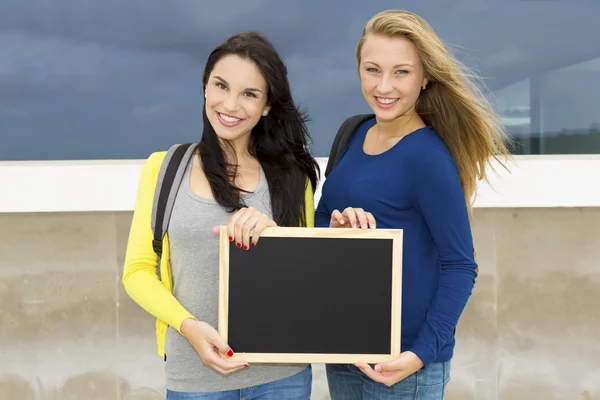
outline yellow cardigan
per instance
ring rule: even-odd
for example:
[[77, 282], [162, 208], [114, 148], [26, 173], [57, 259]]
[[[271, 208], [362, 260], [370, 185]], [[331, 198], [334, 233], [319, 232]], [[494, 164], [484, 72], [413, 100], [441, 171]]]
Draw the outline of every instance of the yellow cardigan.
[[[152, 154], [143, 166], [139, 183], [135, 209], [129, 236], [122, 279], [125, 289], [129, 296], [145, 310], [157, 318], [156, 327], [158, 354], [163, 358], [167, 327], [171, 326], [181, 332], [181, 325], [185, 319], [194, 318], [179, 302], [172, 294], [173, 290], [170, 263], [168, 234], [164, 239], [160, 268], [161, 274], [161, 280], [159, 280], [157, 272], [158, 257], [153, 250], [152, 244], [153, 236], [151, 225], [151, 217], [155, 190], [160, 168], [167, 152], [158, 152]], [[307, 227], [314, 227], [314, 200], [311, 182], [307, 179], [308, 183], [305, 194]]]

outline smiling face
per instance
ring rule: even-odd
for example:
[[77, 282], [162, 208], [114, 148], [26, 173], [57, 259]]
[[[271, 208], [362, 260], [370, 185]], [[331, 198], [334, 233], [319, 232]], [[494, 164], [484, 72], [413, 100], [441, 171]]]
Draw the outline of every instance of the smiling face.
[[415, 110], [415, 105], [423, 85], [427, 84], [427, 80], [424, 76], [424, 69], [416, 47], [409, 39], [402, 37], [393, 37], [373, 34], [367, 36], [361, 50], [359, 67], [362, 92], [367, 102], [374, 112], [379, 121], [391, 121], [403, 116], [413, 114]]
[[258, 68], [253, 62], [234, 55], [226, 55], [216, 63], [208, 78], [205, 89], [205, 108], [208, 119], [219, 138], [230, 141], [235, 141], [248, 138], [251, 132], [262, 116], [266, 116], [269, 109], [267, 105], [267, 83]]

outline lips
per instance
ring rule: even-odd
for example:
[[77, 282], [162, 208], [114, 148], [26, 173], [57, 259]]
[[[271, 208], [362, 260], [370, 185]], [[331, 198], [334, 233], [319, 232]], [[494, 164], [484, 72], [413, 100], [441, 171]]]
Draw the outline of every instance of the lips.
[[243, 123], [244, 119], [237, 118], [237, 117], [222, 113], [216, 112], [219, 122], [224, 126], [231, 128], [231, 127], [235, 127]]
[[394, 106], [399, 100], [399, 98], [383, 97], [381, 97], [375, 96], [375, 99], [378, 106], [382, 108], [390, 108]]

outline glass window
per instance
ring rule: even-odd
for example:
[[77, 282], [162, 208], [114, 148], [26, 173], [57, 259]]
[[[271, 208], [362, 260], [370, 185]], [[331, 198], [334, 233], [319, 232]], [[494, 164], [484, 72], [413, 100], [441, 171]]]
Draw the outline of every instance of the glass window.
[[260, 30], [272, 40], [287, 62], [295, 100], [310, 113], [314, 156], [326, 157], [339, 124], [349, 115], [370, 111], [361, 95], [354, 58], [355, 46], [365, 22], [378, 11], [401, 6], [426, 18], [444, 41], [449, 42], [459, 58], [483, 76], [489, 97], [516, 142], [514, 152], [522, 154], [600, 153], [600, 43], [596, 28], [600, 15], [599, 1], [516, 1], [488, 2], [479, 0], [443, 1], [407, 1], [379, 0], [375, 2], [353, 0], [333, 1], [306, 0], [301, 2], [223, 0], [216, 2], [184, 1], [167, 3], [157, 0], [119, 2], [95, 1], [90, 2], [58, 1], [32, 5], [27, 2], [0, 0], [0, 139], [0, 160], [97, 159], [146, 158], [152, 151], [165, 150], [172, 144], [199, 140], [201, 133], [201, 74], [208, 52], [230, 35], [249, 29]]

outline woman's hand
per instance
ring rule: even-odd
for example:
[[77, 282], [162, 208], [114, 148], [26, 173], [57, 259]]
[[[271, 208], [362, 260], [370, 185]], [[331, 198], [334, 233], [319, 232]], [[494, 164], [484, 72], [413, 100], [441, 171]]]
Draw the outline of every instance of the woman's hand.
[[250, 366], [244, 361], [230, 361], [224, 357], [230, 357], [234, 354], [230, 347], [224, 342], [216, 330], [209, 324], [192, 319], [187, 319], [182, 323], [181, 330], [182, 332], [199, 356], [205, 365], [214, 369], [218, 372], [224, 375], [228, 375], [238, 370]]
[[[231, 242], [235, 240], [238, 248], [244, 248], [244, 250], [248, 250], [250, 246], [255, 246], [258, 242], [261, 232], [268, 227], [276, 227], [277, 225], [273, 220], [253, 207], [239, 209], [230, 219], [227, 226], [228, 235]], [[212, 231], [218, 234], [220, 227], [215, 227]]]
[[366, 212], [361, 208], [355, 208], [349, 207], [340, 213], [339, 210], [334, 210], [331, 216], [330, 223], [330, 228], [341, 228], [343, 227], [368, 229], [366, 228], [376, 229], [376, 222], [373, 216], [370, 212]]
[[403, 380], [423, 367], [423, 363], [419, 357], [414, 353], [410, 351], [406, 351], [401, 353], [397, 359], [389, 362], [377, 364], [373, 370], [367, 363], [357, 363], [356, 366], [362, 370], [370, 378], [387, 386], [391, 386]]

